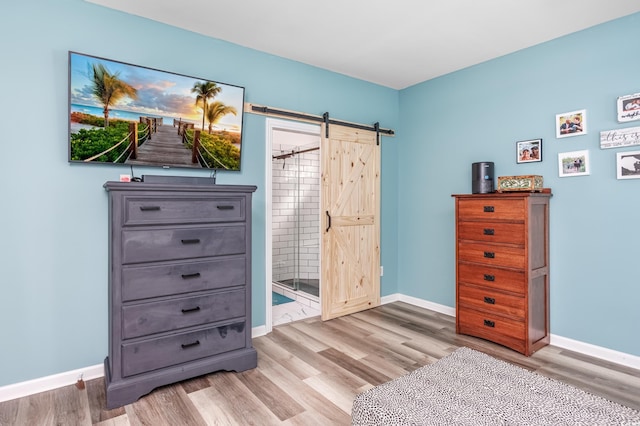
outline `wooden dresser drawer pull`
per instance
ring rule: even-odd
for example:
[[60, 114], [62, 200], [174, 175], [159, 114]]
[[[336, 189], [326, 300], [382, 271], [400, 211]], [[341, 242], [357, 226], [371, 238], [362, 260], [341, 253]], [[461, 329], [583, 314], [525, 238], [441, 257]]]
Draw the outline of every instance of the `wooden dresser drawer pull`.
[[490, 228], [486, 228], [483, 230], [483, 234], [486, 235], [494, 235], [495, 231], [494, 229]]
[[181, 277], [184, 279], [197, 278], [201, 276], [202, 275], [198, 272], [194, 273], [186, 274], [182, 274]]
[[487, 258], [491, 258], [491, 259], [495, 258], [495, 253], [493, 252], [484, 252], [484, 257]]
[[196, 312], [200, 311], [200, 307], [199, 306], [195, 306], [197, 307], [187, 309], [183, 309], [181, 310], [183, 314], [193, 313]]
[[495, 327], [495, 322], [490, 320], [486, 320], [485, 318], [484, 323], [484, 325], [490, 327]]
[[140, 210], [143, 211], [158, 211], [160, 210], [160, 206], [140, 206]]
[[216, 205], [217, 209], [222, 210], [233, 210], [234, 208], [234, 206], [232, 205]]
[[200, 243], [200, 239], [196, 239], [198, 238], [194, 239], [183, 239], [181, 240], [182, 244], [196, 244]]
[[495, 281], [495, 276], [493, 275], [488, 274], [484, 274], [484, 277], [483, 277], [485, 281], [491, 281], [491, 282]]
[[487, 213], [493, 213], [495, 211], [494, 206], [484, 206], [483, 211]]
[[484, 300], [484, 302], [488, 304], [495, 304], [495, 298], [487, 297], [485, 295]]
[[192, 347], [200, 345], [199, 339], [194, 342], [185, 344], [181, 344], [182, 349], [186, 349]]

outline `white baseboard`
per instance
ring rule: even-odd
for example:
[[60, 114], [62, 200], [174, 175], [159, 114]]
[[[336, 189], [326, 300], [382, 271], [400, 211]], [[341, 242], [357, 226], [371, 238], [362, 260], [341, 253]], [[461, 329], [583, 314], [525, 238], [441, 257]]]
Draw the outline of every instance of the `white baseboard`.
[[252, 338], [254, 338], [266, 335], [267, 333], [265, 324], [261, 326], [255, 327], [252, 328]]
[[562, 348], [598, 358], [607, 361], [640, 370], [640, 357], [622, 352], [617, 351], [568, 338], [551, 334], [550, 339], [550, 344]]
[[92, 366], [27, 381], [0, 387], [0, 402], [11, 400], [31, 395], [74, 384], [81, 378], [85, 381], [105, 376], [104, 375], [104, 363]]
[[[103, 364], [92, 366], [10, 385], [0, 387], [0, 402], [6, 401], [74, 384], [81, 378], [85, 381], [105, 376]], [[640, 357], [552, 334], [550, 343], [555, 346], [580, 353], [614, 363], [640, 370]], [[396, 293], [381, 298], [381, 305], [399, 301], [455, 317], [455, 308], [421, 299]], [[265, 325], [252, 328], [252, 337], [259, 337], [267, 334]]]

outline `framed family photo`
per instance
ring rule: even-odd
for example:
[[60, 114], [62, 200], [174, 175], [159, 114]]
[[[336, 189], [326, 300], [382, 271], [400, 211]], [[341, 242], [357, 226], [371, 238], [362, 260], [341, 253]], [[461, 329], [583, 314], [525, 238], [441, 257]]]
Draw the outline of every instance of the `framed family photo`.
[[558, 114], [556, 116], [555, 124], [556, 130], [556, 137], [560, 138], [583, 135], [587, 133], [587, 125], [586, 110], [579, 110]]
[[559, 177], [567, 177], [589, 175], [590, 171], [589, 150], [582, 150], [580, 151], [576, 151], [559, 153], [558, 156]]
[[640, 120], [640, 93], [622, 96], [617, 99], [617, 108], [618, 122], [625, 122], [637, 120]]
[[640, 151], [634, 151], [632, 152], [620, 152], [616, 153], [616, 159], [617, 179], [640, 179]]
[[531, 139], [533, 140], [528, 140], [516, 142], [516, 162], [521, 163], [538, 162], [542, 161], [542, 139]]

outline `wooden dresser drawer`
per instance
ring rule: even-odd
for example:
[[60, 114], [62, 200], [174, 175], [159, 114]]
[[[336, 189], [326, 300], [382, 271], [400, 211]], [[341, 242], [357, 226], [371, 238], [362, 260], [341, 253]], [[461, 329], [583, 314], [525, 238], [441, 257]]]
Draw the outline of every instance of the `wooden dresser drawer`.
[[486, 243], [479, 243], [463, 241], [458, 243], [458, 260], [463, 261], [479, 263], [489, 265], [510, 268], [524, 269], [525, 265], [525, 252], [524, 248], [507, 246], [493, 245]]
[[482, 199], [462, 199], [458, 200], [458, 220], [462, 221], [467, 220], [507, 220], [522, 221], [525, 214], [525, 209], [526, 205], [524, 200], [511, 200], [486, 197]]
[[496, 268], [484, 265], [474, 264], [459, 262], [457, 267], [458, 281], [460, 283], [474, 284], [482, 286], [520, 294], [524, 294], [526, 289], [525, 275], [523, 271], [518, 271], [507, 269]]
[[175, 194], [169, 197], [145, 197], [127, 196], [124, 201], [125, 208], [124, 217], [124, 225], [161, 224], [192, 223], [233, 221], [245, 221], [245, 213], [244, 197], [177, 197]]
[[242, 286], [246, 284], [246, 258], [243, 254], [239, 256], [205, 261], [185, 261], [167, 264], [138, 266], [127, 266], [122, 269], [122, 301], [128, 301], [206, 290], [218, 289], [227, 287]]
[[491, 336], [491, 340], [496, 341], [492, 336], [502, 336], [510, 338], [524, 340], [525, 336], [525, 322], [517, 320], [504, 318], [500, 316], [482, 312], [476, 310], [463, 307], [458, 307], [458, 313], [459, 319], [458, 323], [460, 328], [465, 330], [474, 331], [468, 334], [479, 335], [486, 335]]
[[236, 254], [244, 254], [246, 249], [245, 226], [243, 224], [231, 226], [223, 225], [211, 227], [177, 227], [169, 229], [127, 229], [122, 231], [122, 262], [126, 264], [156, 261], [174, 260]]
[[122, 344], [122, 376], [126, 377], [202, 358], [227, 352], [245, 347], [245, 321], [232, 324], [175, 334], [165, 337]]
[[508, 243], [520, 245], [524, 245], [525, 240], [524, 223], [494, 222], [470, 222], [460, 221], [457, 226], [457, 236], [458, 240], [466, 240], [483, 241], [501, 243]]
[[122, 329], [123, 338], [127, 339], [199, 325], [245, 316], [245, 289], [237, 290], [199, 296], [186, 297], [139, 304], [125, 305], [122, 310]]
[[495, 291], [491, 289], [460, 284], [457, 289], [458, 293], [457, 298], [458, 302], [461, 307], [466, 307], [473, 308], [489, 312], [493, 314], [505, 315], [510, 316], [524, 320], [525, 310], [525, 301], [524, 296], [520, 296], [510, 295]]

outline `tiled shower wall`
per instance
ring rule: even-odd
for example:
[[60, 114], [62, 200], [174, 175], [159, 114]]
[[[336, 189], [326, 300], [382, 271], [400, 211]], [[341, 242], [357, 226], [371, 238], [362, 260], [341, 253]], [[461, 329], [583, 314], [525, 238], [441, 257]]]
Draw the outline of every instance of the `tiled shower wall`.
[[[320, 215], [320, 161], [319, 150], [302, 153], [289, 158], [272, 160], [272, 226], [273, 230], [272, 243], [272, 278], [275, 282], [290, 279], [319, 279], [320, 231], [319, 227]], [[276, 155], [294, 150], [304, 150], [310, 147], [280, 147], [272, 153]]]

